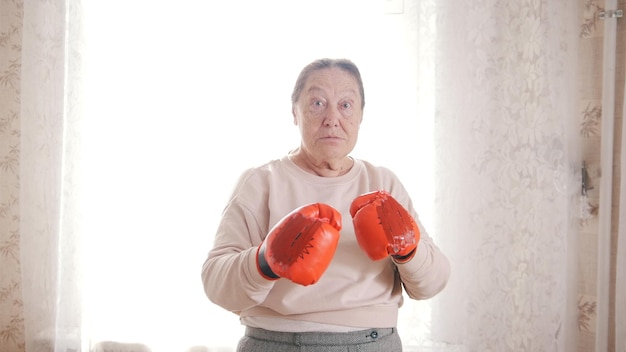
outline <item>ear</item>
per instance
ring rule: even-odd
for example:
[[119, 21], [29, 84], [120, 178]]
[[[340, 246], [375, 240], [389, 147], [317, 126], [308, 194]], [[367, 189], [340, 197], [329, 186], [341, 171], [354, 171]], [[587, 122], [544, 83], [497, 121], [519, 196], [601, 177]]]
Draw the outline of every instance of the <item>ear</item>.
[[296, 116], [296, 110], [295, 105], [293, 108], [292, 106], [292, 112], [294, 126], [295, 125], [297, 126], [298, 124]]

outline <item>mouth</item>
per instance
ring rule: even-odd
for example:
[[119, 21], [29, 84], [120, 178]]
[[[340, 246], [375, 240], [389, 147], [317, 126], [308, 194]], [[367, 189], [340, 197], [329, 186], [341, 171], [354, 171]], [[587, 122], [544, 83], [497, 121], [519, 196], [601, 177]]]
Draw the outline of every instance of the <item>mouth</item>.
[[326, 137], [321, 137], [319, 140], [320, 142], [325, 143], [335, 144], [340, 143], [343, 141], [343, 138], [338, 137], [334, 136], [328, 136]]

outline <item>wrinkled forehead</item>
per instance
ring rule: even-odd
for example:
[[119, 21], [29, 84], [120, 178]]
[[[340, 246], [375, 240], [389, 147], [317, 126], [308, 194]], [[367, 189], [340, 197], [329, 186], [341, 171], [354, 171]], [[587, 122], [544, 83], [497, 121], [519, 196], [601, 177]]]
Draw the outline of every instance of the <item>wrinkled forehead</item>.
[[361, 98], [359, 92], [359, 85], [356, 78], [351, 73], [340, 68], [332, 67], [334, 68], [326, 68], [317, 70], [310, 73], [305, 82], [303, 92], [311, 94], [331, 93], [344, 96], [351, 96]]

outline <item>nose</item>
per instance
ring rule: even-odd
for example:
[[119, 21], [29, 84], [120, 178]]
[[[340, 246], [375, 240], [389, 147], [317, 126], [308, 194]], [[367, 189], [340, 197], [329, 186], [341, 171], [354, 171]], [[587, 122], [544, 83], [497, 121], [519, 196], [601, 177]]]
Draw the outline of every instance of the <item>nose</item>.
[[329, 127], [333, 127], [338, 126], [339, 123], [340, 113], [337, 108], [329, 107], [329, 108], [326, 115], [324, 119], [324, 126]]

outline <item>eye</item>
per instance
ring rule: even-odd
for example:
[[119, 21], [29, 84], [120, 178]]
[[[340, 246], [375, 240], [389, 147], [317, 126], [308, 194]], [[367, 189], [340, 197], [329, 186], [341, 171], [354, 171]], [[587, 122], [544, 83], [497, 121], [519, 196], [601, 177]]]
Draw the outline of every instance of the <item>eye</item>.
[[353, 104], [354, 102], [350, 99], [346, 99], [348, 100], [343, 100], [339, 102], [338, 108], [343, 111], [350, 111], [354, 108]]
[[326, 106], [326, 102], [322, 99], [312, 99], [311, 102], [310, 108], [309, 108], [312, 113], [316, 115], [320, 114], [324, 111]]

